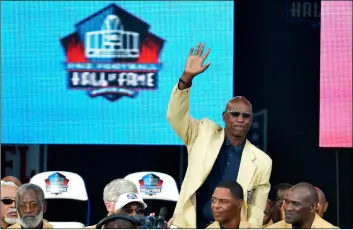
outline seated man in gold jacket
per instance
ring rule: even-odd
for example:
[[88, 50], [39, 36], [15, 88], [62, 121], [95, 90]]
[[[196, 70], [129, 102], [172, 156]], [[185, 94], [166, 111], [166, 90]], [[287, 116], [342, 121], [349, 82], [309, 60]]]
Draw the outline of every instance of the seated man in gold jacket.
[[7, 228], [14, 228], [19, 229], [23, 228], [28, 229], [43, 229], [54, 228], [51, 224], [43, 218], [45, 212], [47, 207], [43, 190], [37, 185], [28, 183], [29, 184], [23, 184], [21, 187], [20, 186], [16, 195], [16, 207], [19, 217], [18, 222]]
[[240, 229], [238, 228], [250, 228], [250, 224], [247, 222], [245, 217], [241, 218], [241, 209], [244, 201], [243, 198], [243, 190], [240, 184], [235, 181], [227, 181], [219, 184], [216, 188], [212, 196], [211, 210], [215, 221], [206, 228]]
[[331, 224], [320, 217], [316, 212], [318, 204], [318, 194], [314, 186], [308, 183], [299, 183], [291, 188], [288, 192], [285, 197], [283, 208], [284, 208], [284, 220], [267, 227], [268, 228], [294, 228], [298, 229], [321, 228], [338, 228]]

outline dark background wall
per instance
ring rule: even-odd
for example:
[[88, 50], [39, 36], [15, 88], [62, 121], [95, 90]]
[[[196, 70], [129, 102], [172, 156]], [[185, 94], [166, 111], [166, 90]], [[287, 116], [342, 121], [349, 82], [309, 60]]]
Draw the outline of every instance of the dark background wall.
[[349, 209], [353, 204], [353, 200], [349, 194], [353, 186], [353, 149], [347, 149], [339, 150], [339, 195], [336, 191], [336, 162], [335, 149], [327, 149], [319, 148], [319, 113], [320, 67], [320, 27], [314, 28], [308, 23], [290, 23], [286, 18], [284, 0], [268, 1], [254, 0], [250, 1], [237, 1], [236, 8], [235, 29], [236, 33], [235, 57], [235, 91], [237, 95], [243, 95], [253, 102], [254, 110], [268, 108], [268, 153], [273, 159], [273, 171], [271, 181], [273, 185], [282, 182], [296, 183], [303, 181], [309, 182], [319, 187], [325, 192], [330, 205], [324, 218], [337, 225], [336, 208], [337, 204], [336, 199], [338, 194], [340, 199], [339, 207], [340, 227], [353, 228], [352, 216], [353, 212]]
[[[253, 104], [255, 112], [264, 108], [268, 109], [269, 128], [268, 133], [268, 153], [273, 159], [272, 185], [282, 182], [296, 183], [303, 181], [309, 182], [321, 188], [325, 193], [330, 204], [325, 219], [337, 225], [337, 211], [339, 211], [340, 228], [353, 228], [352, 211], [353, 200], [351, 195], [353, 187], [353, 149], [338, 150], [339, 168], [336, 167], [336, 149], [324, 149], [318, 147], [319, 139], [319, 90], [320, 56], [320, 30], [304, 23], [294, 24], [285, 20], [285, 6], [283, 0], [271, 1], [249, 0], [236, 2], [235, 76], [234, 85], [236, 95], [245, 95]], [[59, 146], [48, 146], [48, 170], [63, 170], [74, 171], [82, 176], [86, 181], [92, 203], [92, 223], [95, 223], [107, 214], [102, 200], [103, 188], [110, 181], [136, 171], [149, 170], [159, 171], [171, 174], [179, 183], [180, 147], [172, 146]], [[337, 194], [337, 182], [340, 188]], [[337, 171], [340, 177], [337, 181]]]

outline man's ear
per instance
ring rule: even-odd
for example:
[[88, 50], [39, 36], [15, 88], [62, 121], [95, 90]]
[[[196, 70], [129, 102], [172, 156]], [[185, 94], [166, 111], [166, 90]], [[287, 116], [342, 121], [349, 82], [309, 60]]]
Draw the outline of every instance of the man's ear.
[[222, 113], [222, 118], [225, 123], [227, 123], [226, 120], [225, 114], [227, 113], [223, 112]]
[[312, 213], [313, 212], [317, 212], [316, 211], [318, 208], [318, 203], [316, 202], [314, 202], [311, 208]]
[[48, 202], [44, 201], [43, 206], [43, 213], [46, 213], [47, 209], [47, 203]]
[[329, 204], [327, 201], [324, 206], [324, 212], [326, 212]]
[[105, 204], [106, 208], [109, 213], [112, 212], [116, 211], [115, 210], [115, 204], [112, 202], [105, 202]]
[[238, 210], [241, 210], [242, 207], [244, 202], [243, 200], [238, 200]]

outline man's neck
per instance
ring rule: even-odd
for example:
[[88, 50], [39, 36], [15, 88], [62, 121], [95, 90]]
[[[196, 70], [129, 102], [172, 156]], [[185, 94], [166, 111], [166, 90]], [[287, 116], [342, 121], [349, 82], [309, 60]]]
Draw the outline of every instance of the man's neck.
[[227, 229], [239, 229], [240, 221], [240, 217], [238, 218], [236, 218], [229, 221], [221, 224], [221, 223], [219, 224], [223, 227]]
[[231, 145], [236, 146], [241, 146], [244, 142], [246, 138], [245, 136], [243, 137], [239, 137], [228, 135], [226, 133], [226, 136], [231, 144]]
[[296, 226], [296, 228], [301, 229], [311, 229], [313, 223], [315, 218], [315, 215], [312, 215], [314, 216], [308, 218], [307, 220], [303, 220], [302, 222], [296, 224], [292, 224], [292, 226]]

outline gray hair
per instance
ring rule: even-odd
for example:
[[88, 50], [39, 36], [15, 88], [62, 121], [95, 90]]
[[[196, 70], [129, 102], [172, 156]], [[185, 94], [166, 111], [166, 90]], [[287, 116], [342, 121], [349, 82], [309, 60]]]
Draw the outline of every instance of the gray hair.
[[138, 190], [137, 186], [132, 182], [128, 180], [124, 179], [115, 179], [105, 186], [103, 194], [103, 198], [104, 202], [108, 202], [111, 201], [116, 202], [120, 195], [121, 195], [125, 193], [131, 193], [129, 192], [135, 193], [139, 193]]
[[5, 181], [1, 180], [1, 186], [10, 186], [14, 187], [19, 188], [17, 184], [11, 181]]
[[39, 201], [42, 203], [46, 202], [45, 201], [45, 196], [43, 190], [38, 185], [29, 183], [26, 183], [19, 187], [18, 191], [16, 195], [16, 206], [19, 205], [19, 198], [20, 194], [27, 191], [32, 190], [38, 193], [39, 193], [40, 196], [38, 200]]

